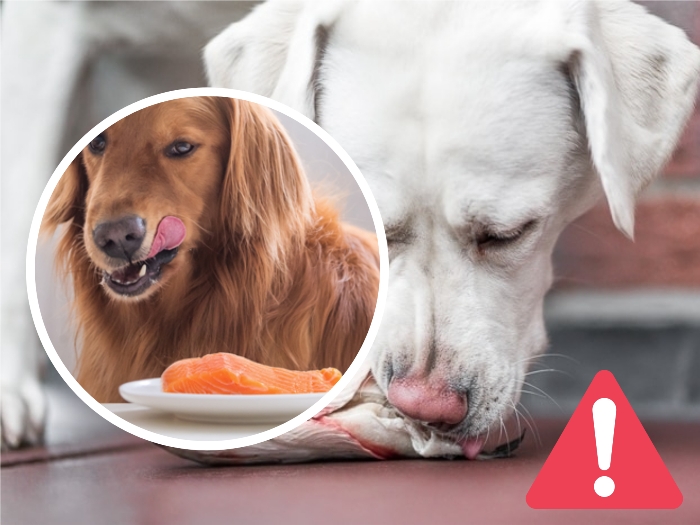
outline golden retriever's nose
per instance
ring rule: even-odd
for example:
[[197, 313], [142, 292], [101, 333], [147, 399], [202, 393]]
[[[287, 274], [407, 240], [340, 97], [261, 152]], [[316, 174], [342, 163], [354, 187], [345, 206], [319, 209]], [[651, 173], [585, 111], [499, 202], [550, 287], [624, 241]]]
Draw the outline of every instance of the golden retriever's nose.
[[430, 381], [426, 378], [408, 377], [391, 380], [387, 394], [389, 402], [405, 415], [416, 420], [435, 425], [453, 425], [459, 423], [466, 417], [468, 410], [467, 396], [452, 389], [445, 384], [438, 381]]
[[111, 257], [120, 259], [131, 260], [136, 252], [141, 246], [146, 233], [145, 221], [139, 216], [132, 215], [126, 216], [114, 221], [105, 221], [98, 224], [93, 231], [93, 238], [96, 245], [106, 254]]

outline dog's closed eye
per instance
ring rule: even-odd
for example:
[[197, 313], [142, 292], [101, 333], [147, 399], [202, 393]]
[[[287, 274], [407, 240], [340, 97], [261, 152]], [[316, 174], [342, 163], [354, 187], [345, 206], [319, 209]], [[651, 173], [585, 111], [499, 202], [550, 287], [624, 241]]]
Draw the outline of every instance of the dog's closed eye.
[[402, 224], [398, 225], [388, 225], [385, 227], [385, 231], [388, 243], [407, 243], [411, 239], [412, 235], [409, 227], [405, 225]]
[[413, 237], [413, 234], [408, 224], [404, 223], [399, 223], [397, 224], [390, 224], [385, 226], [385, 231], [390, 257], [392, 257], [398, 253], [401, 249], [410, 243]]
[[485, 229], [476, 235], [476, 241], [477, 245], [480, 250], [495, 249], [503, 248], [510, 245], [514, 244], [519, 240], [526, 236], [526, 234], [532, 231], [538, 222], [533, 219], [514, 229], [504, 231], [500, 231]]

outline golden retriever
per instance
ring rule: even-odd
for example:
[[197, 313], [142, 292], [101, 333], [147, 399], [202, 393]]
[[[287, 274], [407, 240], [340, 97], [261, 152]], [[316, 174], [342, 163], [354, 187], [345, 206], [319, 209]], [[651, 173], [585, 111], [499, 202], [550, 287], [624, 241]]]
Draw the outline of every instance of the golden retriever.
[[175, 360], [217, 352], [232, 352], [265, 364], [295, 369], [334, 367], [345, 370], [358, 352], [373, 317], [379, 282], [378, 244], [374, 235], [342, 223], [330, 202], [313, 194], [290, 140], [271, 111], [254, 103], [221, 97], [191, 97], [160, 103], [127, 116], [93, 139], [66, 171], [52, 195], [41, 228], [51, 234], [59, 224], [67, 223], [58, 248], [59, 267], [72, 277], [80, 350], [77, 380], [99, 402], [120, 402], [118, 386], [127, 381], [158, 376]]

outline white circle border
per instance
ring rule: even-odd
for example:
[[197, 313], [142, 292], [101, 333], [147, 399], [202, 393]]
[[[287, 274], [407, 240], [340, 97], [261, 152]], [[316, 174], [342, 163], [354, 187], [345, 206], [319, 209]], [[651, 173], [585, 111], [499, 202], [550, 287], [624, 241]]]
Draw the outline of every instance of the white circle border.
[[[369, 353], [377, 334], [385, 306], [388, 287], [388, 251], [383, 224], [377, 204], [369, 187], [358, 168], [346, 152], [330, 135], [314, 122], [294, 109], [266, 97], [243, 91], [223, 88], [191, 88], [166, 92], [140, 100], [114, 113], [94, 127], [73, 146], [56, 168], [44, 189], [33, 217], [28, 242], [26, 266], [27, 276], [27, 288], [31, 313], [39, 337], [49, 358], [65, 382], [91, 409], [116, 426], [140, 438], [168, 447], [192, 450], [218, 450], [233, 449], [262, 443], [294, 429], [314, 416], [326, 407], [352, 379], [361, 368]], [[366, 337], [355, 359], [338, 383], [314, 405], [294, 418], [272, 429], [249, 436], [227, 440], [190, 440], [170, 437], [146, 430], [119, 417], [94, 399], [77, 381], [63, 363], [55, 349], [44, 324], [38, 301], [35, 276], [36, 252], [41, 222], [49, 200], [59, 180], [70, 164], [95, 136], [116, 122], [137, 111], [158, 103], [195, 96], [215, 96], [240, 99], [259, 104], [284, 114], [300, 123], [320, 137], [346, 165], [360, 188], [368, 205], [377, 235], [380, 259], [380, 283], [375, 312]]]

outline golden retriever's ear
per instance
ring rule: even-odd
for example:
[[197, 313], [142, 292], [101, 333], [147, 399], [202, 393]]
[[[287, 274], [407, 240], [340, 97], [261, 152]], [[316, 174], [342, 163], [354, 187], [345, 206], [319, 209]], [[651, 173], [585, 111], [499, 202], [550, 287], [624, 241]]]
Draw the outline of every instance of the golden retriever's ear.
[[51, 233], [61, 224], [69, 221], [73, 221], [82, 224], [85, 210], [85, 197], [88, 186], [87, 176], [82, 161], [82, 156], [80, 153], [73, 161], [61, 177], [51, 196], [42, 220], [41, 231]]
[[277, 259], [293, 239], [301, 240], [310, 221], [313, 204], [311, 192], [304, 171], [288, 136], [271, 110], [254, 103], [233, 99], [219, 99], [230, 123], [230, 150], [221, 194], [220, 223], [224, 230], [224, 240], [232, 250], [239, 241], [262, 243], [269, 256]]

